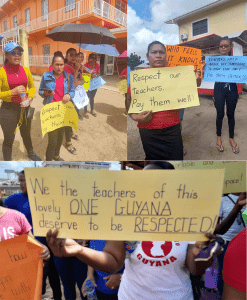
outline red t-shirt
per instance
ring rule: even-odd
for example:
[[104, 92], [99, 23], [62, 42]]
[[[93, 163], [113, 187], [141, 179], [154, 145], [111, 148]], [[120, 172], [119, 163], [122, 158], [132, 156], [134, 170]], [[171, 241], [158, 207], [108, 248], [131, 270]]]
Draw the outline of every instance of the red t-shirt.
[[127, 68], [126, 68], [124, 69], [123, 69], [119, 76], [121, 76], [126, 75], [127, 77]]
[[[18, 86], [22, 85], [25, 87], [27, 87], [28, 80], [25, 72], [23, 67], [20, 65], [15, 65], [8, 63], [4, 66], [5, 71], [7, 75], [7, 79], [9, 86], [10, 90], [11, 90]], [[16, 95], [11, 97], [11, 101], [17, 103], [21, 103], [21, 99], [20, 95]]]
[[[161, 129], [176, 125], [180, 123], [179, 110], [177, 109], [175, 110], [171, 110], [158, 112], [154, 112], [152, 115], [152, 119], [150, 122], [146, 123], [139, 122], [137, 126], [139, 127], [137, 128], [156, 129]], [[127, 91], [128, 94], [131, 94], [130, 84]]]
[[247, 228], [245, 228], [234, 237], [231, 241], [226, 252], [224, 260], [223, 273], [223, 280], [229, 285], [243, 292], [247, 293], [246, 284], [246, 234]]
[[70, 73], [73, 77], [74, 75], [74, 71], [75, 69], [73, 68], [75, 67], [67, 63], [65, 63], [64, 70], [65, 72]]
[[55, 102], [62, 101], [64, 94], [64, 74], [63, 74], [58, 78], [56, 78], [56, 84], [53, 97], [53, 101], [51, 102]]
[[95, 67], [92, 69], [92, 67], [89, 63], [85, 63], [84, 66], [90, 69], [91, 70], [92, 70], [92, 73], [93, 75], [98, 74], [96, 73], [100, 71], [100, 67], [98, 63], [95, 63]]

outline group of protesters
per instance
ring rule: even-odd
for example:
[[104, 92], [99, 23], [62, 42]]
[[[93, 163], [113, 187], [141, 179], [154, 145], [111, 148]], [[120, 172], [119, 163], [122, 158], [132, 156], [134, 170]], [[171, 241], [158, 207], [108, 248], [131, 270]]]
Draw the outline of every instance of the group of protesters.
[[[236, 299], [241, 300], [246, 299], [246, 230], [242, 215], [246, 205], [246, 193], [239, 194], [228, 194], [223, 196], [220, 209], [218, 222], [214, 234], [206, 234], [207, 242], [173, 242], [107, 241], [84, 240], [82, 235], [81, 240], [65, 239], [58, 239], [58, 230], [54, 232], [48, 231], [47, 236], [35, 238], [42, 244], [44, 250], [40, 255], [45, 261], [43, 279], [43, 294], [45, 294], [46, 280], [48, 276], [53, 293], [53, 299], [62, 300], [60, 278], [62, 283], [65, 300], [76, 300], [76, 293], [75, 284], [79, 287], [81, 299], [86, 299], [85, 281], [90, 280], [95, 286], [98, 300], [118, 299], [123, 300], [150, 299], [165, 300], [220, 299], [213, 295], [216, 294], [223, 299]], [[32, 219], [28, 197], [25, 175], [23, 170], [19, 175], [21, 193], [10, 196], [4, 201], [4, 207], [0, 207], [0, 241], [24, 234], [27, 234], [34, 238], [32, 234]], [[215, 262], [218, 257], [218, 288], [208, 288], [205, 275], [205, 286], [202, 282], [202, 276]], [[143, 170], [165, 170], [175, 169], [172, 164], [162, 161], [155, 161], [147, 165]], [[150, 252], [151, 247], [160, 247], [165, 255], [163, 262], [161, 252]], [[4, 233], [4, 228], [13, 228], [7, 231], [9, 236]], [[169, 256], [166, 252], [169, 247]], [[167, 261], [170, 256], [171, 262]]]
[[[182, 133], [182, 127], [181, 123], [183, 119], [184, 109], [174, 109], [176, 110], [171, 110], [155, 112], [150, 111], [143, 111], [139, 113], [131, 113], [130, 116], [134, 121], [138, 122], [138, 127], [144, 151], [146, 156], [145, 160], [183, 160], [183, 157], [187, 154], [187, 150], [183, 146]], [[214, 95], [213, 99], [216, 110], [216, 131], [217, 137], [216, 144], [216, 148], [219, 152], [223, 152], [224, 150], [221, 137], [222, 133], [222, 125], [225, 112], [225, 105], [228, 119], [229, 131], [229, 142], [235, 155], [239, 153], [239, 146], [234, 139], [235, 119], [235, 111], [239, 96], [236, 83], [216, 82], [214, 88]], [[160, 68], [167, 67], [166, 46], [157, 40], [148, 45], [147, 53], [146, 55], [150, 65], [149, 68]], [[223, 56], [231, 55], [232, 43], [228, 37], [225, 37], [220, 40], [219, 47], [219, 53]], [[199, 68], [194, 70], [198, 88], [201, 84], [201, 72]], [[131, 104], [131, 87], [129, 84], [128, 91], [128, 103], [127, 108], [129, 108]], [[201, 61], [203, 69], [206, 64], [204, 61]]]
[[[19, 128], [27, 154], [28, 159], [34, 161], [41, 161], [34, 151], [31, 138], [31, 122], [34, 111], [29, 107], [35, 95], [35, 88], [31, 72], [27, 67], [20, 65], [23, 48], [15, 42], [11, 42], [4, 47], [5, 57], [4, 65], [0, 70], [0, 98], [3, 100], [0, 111], [0, 123], [4, 137], [2, 148], [4, 161], [12, 161], [12, 149], [16, 131]], [[96, 61], [98, 56], [94, 53], [89, 54], [87, 63], [83, 65], [84, 55], [82, 52], [78, 53], [73, 47], [67, 50], [65, 59], [60, 51], [55, 52], [49, 71], [44, 73], [41, 82], [39, 90], [39, 95], [44, 98], [43, 104], [46, 105], [53, 102], [61, 101], [65, 104], [69, 101], [73, 101], [76, 86], [85, 84], [81, 73], [90, 73], [92, 78], [100, 76], [100, 66]], [[53, 160], [58, 161], [64, 160], [59, 155], [64, 133], [66, 140], [66, 149], [72, 154], [77, 154], [76, 148], [72, 144], [71, 139], [77, 140], [80, 138], [73, 132], [71, 127], [61, 127], [48, 133], [48, 144], [46, 152], [46, 160], [49, 161]], [[97, 89], [87, 92], [90, 104], [91, 111], [91, 115], [95, 117], [97, 116], [94, 106], [94, 101]], [[84, 106], [84, 114], [82, 115], [74, 104], [74, 106], [78, 114], [79, 119], [89, 118], [89, 114], [86, 106]]]

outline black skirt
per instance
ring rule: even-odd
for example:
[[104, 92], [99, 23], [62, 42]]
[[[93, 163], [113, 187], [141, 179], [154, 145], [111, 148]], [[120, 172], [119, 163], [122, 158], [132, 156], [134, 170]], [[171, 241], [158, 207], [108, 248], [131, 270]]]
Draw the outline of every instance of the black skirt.
[[183, 144], [181, 132], [180, 123], [163, 129], [153, 129], [139, 128], [139, 130], [144, 150], [146, 156], [145, 160], [183, 160]]

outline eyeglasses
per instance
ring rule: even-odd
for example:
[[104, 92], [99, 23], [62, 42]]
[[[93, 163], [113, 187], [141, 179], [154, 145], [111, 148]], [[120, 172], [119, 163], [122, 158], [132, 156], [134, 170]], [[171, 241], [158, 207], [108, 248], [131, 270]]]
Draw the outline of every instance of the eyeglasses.
[[23, 52], [19, 51], [15, 51], [13, 50], [9, 52], [12, 56], [19, 55], [17, 56], [22, 56]]
[[220, 45], [219, 48], [226, 48], [230, 47], [230, 45]]

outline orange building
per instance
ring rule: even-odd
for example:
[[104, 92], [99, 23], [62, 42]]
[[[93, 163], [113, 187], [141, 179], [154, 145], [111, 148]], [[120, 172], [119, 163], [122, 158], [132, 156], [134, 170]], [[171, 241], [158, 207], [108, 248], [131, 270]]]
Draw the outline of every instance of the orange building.
[[[19, 42], [19, 29], [26, 30], [28, 34], [28, 39], [29, 61], [31, 71], [37, 74], [41, 74], [48, 69], [54, 52], [60, 50], [65, 55], [67, 49], [73, 47], [79, 51], [75, 44], [60, 42], [55, 42], [45, 36], [54, 27], [63, 25], [68, 22], [80, 24], [81, 23], [89, 23], [110, 29], [116, 37], [114, 44], [120, 54], [127, 49], [127, 0], [0, 0], [0, 34], [5, 37], [2, 41], [1, 56], [0, 64], [3, 64], [3, 49], [6, 44], [11, 41]], [[106, 55], [101, 55], [99, 59], [101, 66], [101, 74], [111, 74], [120, 72], [126, 65], [126, 60], [120, 58], [114, 59]], [[82, 50], [87, 60], [89, 52]]]

